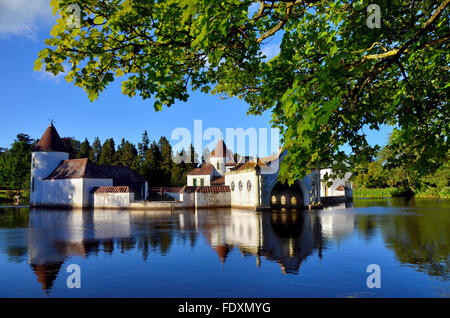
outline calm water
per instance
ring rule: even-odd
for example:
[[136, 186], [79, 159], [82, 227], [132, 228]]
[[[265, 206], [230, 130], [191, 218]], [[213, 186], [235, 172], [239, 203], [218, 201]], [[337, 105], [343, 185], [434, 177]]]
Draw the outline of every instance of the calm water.
[[[449, 297], [450, 200], [415, 200], [408, 201], [381, 199], [377, 200], [358, 200], [351, 206], [343, 206], [321, 211], [261, 213], [233, 209], [189, 212], [84, 211], [35, 210], [0, 207], [0, 297]], [[366, 285], [368, 264], [378, 264], [381, 269], [381, 289], [369, 289]], [[67, 289], [66, 281], [70, 274], [65, 271], [71, 263], [81, 267], [81, 289]]]

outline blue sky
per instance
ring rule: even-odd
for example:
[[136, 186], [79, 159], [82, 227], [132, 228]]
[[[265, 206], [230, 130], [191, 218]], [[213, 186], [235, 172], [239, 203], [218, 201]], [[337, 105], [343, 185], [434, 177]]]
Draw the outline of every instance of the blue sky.
[[[155, 112], [152, 105], [152, 100], [143, 100], [138, 96], [130, 98], [121, 94], [120, 80], [115, 82], [103, 92], [95, 102], [91, 103], [82, 89], [66, 82], [62, 75], [55, 77], [50, 74], [33, 71], [33, 65], [38, 53], [44, 46], [44, 39], [49, 37], [49, 33], [54, 20], [47, 0], [0, 0], [0, 66], [2, 73], [0, 80], [1, 95], [0, 102], [0, 147], [9, 147], [17, 133], [27, 133], [33, 138], [40, 138], [49, 123], [49, 119], [55, 119], [55, 126], [62, 137], [74, 137], [82, 141], [86, 137], [92, 142], [97, 135], [102, 140], [113, 137], [118, 144], [122, 137], [134, 143], [140, 142], [143, 131], [147, 130], [151, 140], [166, 136], [173, 145], [178, 142], [170, 139], [172, 131], [179, 127], [184, 127], [193, 132], [194, 120], [199, 119], [203, 120], [203, 129], [214, 127], [225, 130], [227, 128], [270, 128], [271, 113], [267, 113], [260, 116], [246, 116], [247, 105], [236, 98], [222, 100], [218, 97], [199, 93], [192, 93], [188, 102], [178, 102], [170, 108], [166, 108], [161, 112]], [[382, 131], [366, 131], [370, 143], [384, 145], [391, 128], [383, 127]], [[273, 40], [262, 49], [270, 55], [277, 53], [277, 41]], [[204, 146], [209, 142], [205, 141]]]

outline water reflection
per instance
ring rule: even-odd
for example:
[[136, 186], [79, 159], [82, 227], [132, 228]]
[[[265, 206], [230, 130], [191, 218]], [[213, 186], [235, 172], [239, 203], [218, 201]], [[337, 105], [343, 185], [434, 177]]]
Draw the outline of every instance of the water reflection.
[[386, 247], [394, 252], [398, 262], [411, 266], [416, 270], [446, 281], [449, 275], [450, 220], [446, 203], [434, 205], [420, 204], [399, 205], [400, 209], [408, 208], [407, 213], [399, 213], [398, 202], [389, 203], [385, 206], [373, 205], [368, 200], [350, 205], [345, 205], [322, 211], [283, 211], [258, 213], [250, 211], [231, 209], [191, 212], [110, 211], [106, 210], [84, 211], [72, 211], [13, 209], [0, 209], [0, 253], [8, 255], [8, 263], [28, 262], [43, 290], [47, 291], [51, 289], [66, 260], [71, 257], [88, 258], [92, 255], [123, 253], [134, 250], [145, 260], [153, 253], [168, 255], [175, 244], [193, 248], [201, 241], [205, 241], [214, 250], [223, 267], [232, 253], [238, 252], [243, 255], [255, 257], [255, 269], [265, 261], [278, 263], [282, 273], [291, 274], [299, 273], [302, 263], [309, 257], [327, 258], [327, 250], [332, 250], [334, 245], [350, 238], [358, 238], [367, 243], [377, 237], [381, 237]]
[[233, 248], [237, 248], [243, 255], [255, 255], [257, 267], [261, 262], [261, 256], [271, 261], [276, 261], [280, 265], [282, 273], [297, 273], [303, 260], [317, 249], [320, 256], [322, 247], [322, 236], [318, 214], [306, 212], [283, 212], [259, 213], [237, 210], [227, 211], [214, 211], [194, 214], [195, 220], [194, 224], [205, 237], [207, 241], [216, 252], [221, 262], [224, 263], [228, 254]]

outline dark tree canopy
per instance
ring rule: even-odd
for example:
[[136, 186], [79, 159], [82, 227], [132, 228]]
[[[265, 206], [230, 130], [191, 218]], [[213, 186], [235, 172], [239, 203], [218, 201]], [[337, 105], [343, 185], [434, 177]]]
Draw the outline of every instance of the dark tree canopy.
[[[367, 22], [373, 12], [366, 12], [370, 1], [334, 0], [269, 0], [265, 1], [237, 0], [51, 0], [52, 6], [62, 17], [51, 31], [51, 38], [46, 41], [47, 47], [39, 53], [36, 69], [44, 68], [56, 74], [63, 71], [63, 62], [71, 65], [66, 79], [83, 88], [93, 101], [111, 81], [123, 76], [122, 92], [130, 97], [138, 94], [143, 98], [154, 98], [154, 106], [158, 111], [178, 100], [187, 101], [190, 90], [199, 90], [227, 97], [237, 96], [249, 103], [249, 113], [254, 114], [271, 111], [273, 115], [272, 125], [281, 128], [283, 147], [290, 152], [280, 169], [281, 177], [290, 181], [303, 176], [312, 168], [318, 166], [332, 166], [337, 171], [345, 170], [374, 156], [378, 148], [369, 146], [366, 137], [366, 129], [379, 129], [380, 125], [397, 126], [397, 143], [411, 145], [421, 158], [418, 170], [423, 166], [434, 168], [433, 163], [441, 160], [448, 148], [449, 90], [449, 0], [379, 0], [381, 28], [369, 28]], [[276, 34], [281, 38], [280, 52], [268, 61], [261, 50]], [[75, 3], [80, 5], [80, 28], [68, 26], [66, 7]], [[345, 144], [351, 147], [351, 154], [345, 154], [341, 148]]]

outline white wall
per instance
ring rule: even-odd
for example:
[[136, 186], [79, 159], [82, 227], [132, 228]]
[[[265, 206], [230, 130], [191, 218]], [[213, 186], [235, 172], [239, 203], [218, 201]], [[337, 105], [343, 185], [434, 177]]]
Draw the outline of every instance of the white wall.
[[201, 184], [200, 179], [204, 178], [204, 186], [210, 186], [211, 179], [210, 175], [188, 175], [187, 178], [187, 186], [194, 186], [194, 179], [197, 179], [197, 183], [196, 186], [200, 186]]
[[[240, 207], [257, 207], [258, 203], [257, 199], [258, 197], [258, 192], [257, 177], [255, 171], [250, 171], [246, 172], [236, 173], [230, 172], [225, 174], [225, 185], [229, 186], [231, 190], [231, 206]], [[249, 192], [246, 185], [249, 180], [251, 183], [251, 189]], [[239, 190], [239, 181], [243, 182], [242, 183], [242, 191]], [[234, 191], [231, 185], [234, 181]]]
[[94, 198], [93, 193], [89, 193], [94, 187], [107, 186], [113, 186], [113, 179], [104, 179], [90, 178], [86, 178], [84, 179], [83, 180], [83, 205], [86, 206], [92, 206], [94, 203]]
[[35, 204], [39, 200], [42, 195], [42, 179], [46, 178], [62, 161], [68, 159], [68, 153], [64, 152], [33, 152], [32, 155], [31, 167], [30, 194], [30, 204]]
[[65, 179], [45, 180], [39, 181], [39, 190], [33, 192], [33, 202], [30, 202], [31, 205], [44, 206], [57, 206], [80, 207], [86, 207], [93, 204], [92, 195], [90, 192], [93, 187], [104, 186], [113, 186], [113, 179], [91, 179], [75, 178], [73, 179]]
[[83, 179], [79, 178], [75, 179], [67, 179], [45, 180], [40, 181], [40, 189], [39, 193], [34, 193], [33, 202], [29, 203], [32, 205], [53, 206], [64, 206], [83, 207]]
[[130, 202], [134, 201], [134, 195], [133, 191], [128, 193], [94, 193], [94, 207], [117, 208], [125, 208], [130, 206]]
[[[223, 175], [225, 173], [226, 169], [225, 162], [226, 164], [226, 158], [212, 157], [210, 157], [210, 162], [214, 167], [216, 171], [217, 171], [219, 175]], [[219, 164], [219, 167], [216, 165]]]
[[[341, 196], [345, 196], [345, 190], [341, 191], [335, 190], [341, 185], [346, 186], [349, 190], [352, 188], [352, 184], [348, 181], [351, 176], [351, 173], [346, 173], [344, 177], [345, 178], [337, 178], [332, 180], [332, 184], [329, 188], [326, 184], [328, 182], [321, 182], [320, 192], [320, 196], [323, 197]], [[327, 172], [329, 176], [332, 172], [332, 169], [322, 169], [320, 172], [320, 177], [322, 181]]]

